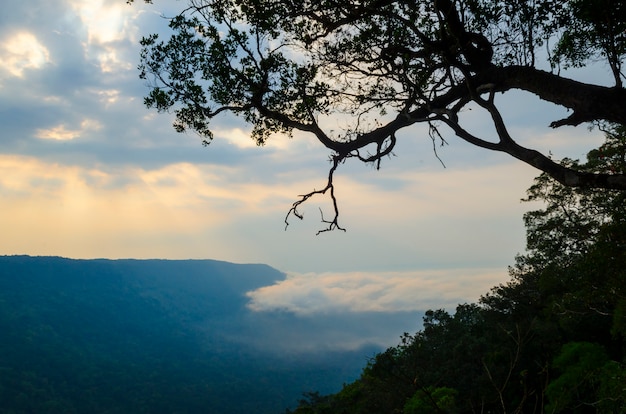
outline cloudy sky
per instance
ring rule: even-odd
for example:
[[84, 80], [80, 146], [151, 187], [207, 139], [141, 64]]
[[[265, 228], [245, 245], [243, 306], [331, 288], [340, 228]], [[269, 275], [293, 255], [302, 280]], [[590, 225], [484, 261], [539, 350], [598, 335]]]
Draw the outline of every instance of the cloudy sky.
[[[473, 301], [492, 286], [508, 279], [506, 267], [525, 246], [521, 215], [532, 206], [519, 202], [537, 172], [503, 155], [476, 149], [448, 135], [449, 145], [437, 151], [447, 168], [435, 158], [427, 133], [418, 127], [402, 133], [395, 156], [383, 163], [380, 172], [359, 163], [343, 165], [336, 177], [342, 224], [348, 231], [314, 235], [321, 226], [319, 208], [329, 208], [325, 199], [304, 206], [305, 221], [293, 221], [286, 232], [283, 220], [298, 195], [324, 186], [329, 154], [308, 136], [276, 137], [260, 149], [248, 138], [249, 128], [237, 119], [225, 117], [214, 123], [216, 139], [205, 149], [194, 134], [176, 134], [171, 127], [172, 116], [147, 110], [141, 102], [148, 89], [138, 77], [139, 39], [145, 34], [168, 31], [162, 13], [172, 16], [185, 2], [159, 0], [152, 7], [139, 2], [129, 7], [124, 0], [37, 0], [11, 3], [11, 11], [0, 16], [0, 230], [0, 254], [56, 255], [75, 258], [209, 258], [242, 263], [266, 263], [290, 275], [283, 283], [251, 293], [251, 308], [258, 310], [281, 308], [304, 314], [332, 309], [359, 311], [402, 311], [451, 306], [464, 300]], [[502, 101], [512, 131], [522, 144], [553, 152], [555, 157], [581, 157], [602, 138], [582, 128], [553, 131], [546, 126], [565, 112], [520, 94]], [[480, 115], [466, 114], [476, 131], [484, 127]], [[609, 81], [608, 73], [602, 67], [592, 75], [602, 77]]]

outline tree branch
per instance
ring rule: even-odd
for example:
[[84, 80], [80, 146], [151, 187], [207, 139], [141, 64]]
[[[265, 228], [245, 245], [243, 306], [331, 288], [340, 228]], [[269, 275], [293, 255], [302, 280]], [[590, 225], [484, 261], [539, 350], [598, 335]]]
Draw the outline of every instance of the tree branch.
[[345, 156], [337, 155], [332, 156], [332, 167], [330, 168], [326, 186], [321, 190], [315, 190], [303, 195], [300, 195], [300, 200], [293, 203], [285, 218], [285, 231], [289, 225], [289, 216], [292, 215], [302, 220], [304, 215], [298, 211], [298, 207], [314, 196], [320, 194], [324, 194], [328, 191], [330, 192], [330, 196], [333, 204], [334, 214], [333, 218], [329, 220], [324, 219], [322, 210], [320, 208], [321, 218], [321, 222], [328, 224], [326, 228], [318, 230], [317, 235], [324, 232], [337, 230], [347, 231], [338, 224], [339, 210], [338, 205], [334, 190], [333, 176], [339, 164], [345, 160]]

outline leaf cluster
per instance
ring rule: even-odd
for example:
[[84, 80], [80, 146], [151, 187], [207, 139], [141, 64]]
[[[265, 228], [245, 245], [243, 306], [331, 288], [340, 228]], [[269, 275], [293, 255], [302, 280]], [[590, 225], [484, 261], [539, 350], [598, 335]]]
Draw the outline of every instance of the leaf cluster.
[[559, 20], [563, 22], [563, 29], [554, 51], [553, 61], [561, 61], [567, 66], [581, 67], [587, 62], [593, 59], [601, 59], [608, 62], [617, 86], [622, 87], [622, 58], [626, 51], [626, 22], [623, 18], [626, 14], [626, 3], [622, 0], [574, 0], [565, 3]]
[[171, 19], [169, 25], [174, 34], [166, 41], [161, 41], [157, 34], [144, 37], [141, 41], [142, 48], [140, 70], [140, 78], [148, 80], [151, 90], [144, 103], [162, 112], [173, 110], [176, 116], [175, 129], [179, 132], [190, 130], [197, 131], [208, 144], [213, 138], [209, 122], [222, 112], [231, 112], [242, 117], [253, 126], [252, 138], [261, 146], [272, 133], [291, 133], [294, 123], [306, 122], [314, 112], [323, 112], [331, 97], [325, 84], [316, 80], [317, 67], [290, 59], [282, 52], [281, 35], [272, 24], [272, 8], [260, 14], [240, 2], [228, 1], [193, 2], [186, 11]]

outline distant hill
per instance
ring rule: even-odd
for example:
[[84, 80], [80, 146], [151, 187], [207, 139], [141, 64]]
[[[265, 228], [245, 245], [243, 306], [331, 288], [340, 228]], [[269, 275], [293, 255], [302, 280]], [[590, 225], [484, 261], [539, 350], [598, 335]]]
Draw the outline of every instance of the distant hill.
[[336, 392], [342, 383], [355, 380], [368, 357], [381, 349], [375, 346], [343, 351], [328, 349], [308, 353], [294, 351], [293, 343], [286, 347], [287, 333], [302, 332], [301, 336], [292, 334], [288, 341], [314, 339], [320, 322], [298, 318], [287, 313], [255, 314], [246, 308], [246, 292], [282, 280], [286, 275], [268, 266], [259, 264], [235, 264], [210, 260], [76, 260], [54, 257], [1, 256], [0, 264], [0, 413], [261, 413], [280, 413], [295, 405], [304, 391]]

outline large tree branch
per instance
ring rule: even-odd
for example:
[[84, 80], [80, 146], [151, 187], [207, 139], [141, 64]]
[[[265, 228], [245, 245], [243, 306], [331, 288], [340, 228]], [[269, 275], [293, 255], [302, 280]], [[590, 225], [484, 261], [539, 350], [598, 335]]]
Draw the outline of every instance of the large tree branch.
[[542, 99], [573, 110], [573, 114], [563, 120], [553, 122], [550, 126], [555, 127], [563, 125], [577, 125], [584, 122], [605, 121], [626, 124], [626, 90], [583, 83], [558, 76], [554, 74], [528, 67], [513, 66], [509, 67], [492, 67], [467, 79], [467, 83], [453, 86], [444, 94], [420, 105], [411, 111], [399, 113], [397, 117], [385, 125], [366, 133], [362, 133], [355, 139], [348, 141], [335, 141], [322, 132], [317, 125], [296, 123], [284, 115], [263, 109], [263, 113], [297, 129], [314, 133], [323, 145], [340, 154], [346, 154], [372, 144], [381, 142], [399, 130], [417, 123], [432, 120], [433, 116], [459, 102], [468, 102], [474, 99], [477, 91], [504, 92], [515, 89], [531, 93]]
[[[538, 151], [521, 146], [508, 136], [496, 143], [480, 139], [461, 127], [458, 123], [453, 122], [446, 118], [439, 118], [443, 121], [452, 129], [458, 137], [476, 146], [487, 149], [506, 153], [527, 164], [537, 169], [546, 173], [563, 185], [575, 187], [603, 188], [607, 189], [626, 190], [626, 175], [620, 174], [607, 174], [583, 172], [572, 169], [556, 162]], [[500, 127], [496, 126], [496, 128], [500, 134]]]
[[[486, 149], [504, 152], [548, 174], [561, 183], [568, 186], [626, 190], [626, 176], [621, 174], [599, 174], [578, 171], [561, 165], [538, 151], [523, 147], [513, 140], [506, 129], [504, 122], [492, 101], [493, 96], [487, 101], [470, 96], [476, 92], [460, 85], [451, 89], [444, 95], [406, 114], [400, 114], [397, 118], [386, 125], [361, 136], [352, 141], [343, 143], [333, 143], [333, 148], [341, 154], [356, 150], [372, 143], [381, 143], [383, 138], [393, 135], [397, 130], [415, 123], [432, 120], [435, 113], [437, 119], [444, 121], [459, 137], [472, 144]], [[475, 86], [480, 90], [487, 84], [491, 93], [517, 89], [533, 93], [542, 99], [573, 109], [573, 114], [567, 119], [578, 121], [574, 125], [586, 121], [603, 120], [626, 123], [626, 90], [591, 85], [563, 78], [547, 72], [525, 67], [511, 67], [509, 68], [493, 68], [470, 79], [468, 84]], [[476, 101], [488, 110], [492, 117], [500, 142], [495, 143], [476, 137], [461, 127], [455, 116], [442, 116], [443, 113], [456, 113], [460, 107], [456, 107], [455, 111], [445, 110], [446, 107], [456, 102], [465, 102], [471, 100]], [[564, 120], [550, 124], [554, 127], [571, 123]], [[615, 101], [625, 103], [617, 106]]]
[[492, 67], [475, 76], [471, 81], [475, 85], [491, 84], [495, 91], [503, 92], [513, 89], [518, 89], [531, 93], [544, 100], [572, 110], [572, 114], [567, 118], [553, 122], [550, 126], [555, 127], [566, 125], [574, 126], [587, 122], [602, 120], [615, 123], [626, 124], [626, 88], [607, 87], [580, 82], [527, 66], [509, 66], [507, 67]]

